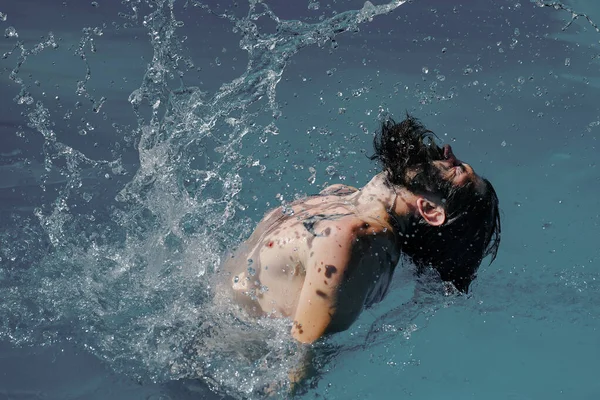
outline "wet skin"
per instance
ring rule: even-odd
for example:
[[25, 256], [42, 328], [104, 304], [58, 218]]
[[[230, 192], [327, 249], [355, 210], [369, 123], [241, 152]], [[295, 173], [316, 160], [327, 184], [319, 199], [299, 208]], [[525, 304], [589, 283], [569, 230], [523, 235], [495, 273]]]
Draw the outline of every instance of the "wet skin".
[[[390, 223], [390, 209], [397, 217], [418, 212], [431, 224], [443, 224], [445, 219], [443, 207], [412, 193], [398, 197], [399, 191], [383, 184], [383, 174], [379, 174], [362, 190], [342, 185], [330, 186], [318, 195], [297, 201], [291, 205], [291, 212], [277, 208], [266, 215], [251, 236], [237, 251], [230, 255], [222, 267], [220, 288], [251, 316], [287, 317], [293, 321], [292, 334], [299, 342], [312, 342], [325, 334], [345, 330], [353, 323], [364, 308], [381, 300], [385, 295], [392, 273], [400, 255], [398, 239]], [[462, 185], [469, 181], [483, 182], [470, 165], [463, 163], [455, 157], [450, 146], [443, 147], [444, 159], [433, 162], [444, 178], [456, 185]]]
[[311, 197], [291, 204], [293, 215], [283, 213], [281, 207], [272, 211], [260, 222], [252, 236], [227, 260], [222, 269], [225, 275], [224, 281], [234, 299], [251, 315], [258, 316], [267, 314], [276, 317], [288, 317], [293, 320], [292, 335], [301, 342], [311, 342], [324, 334], [347, 329], [361, 312], [369, 295], [376, 296], [373, 292], [381, 281], [388, 282], [399, 255], [386, 210], [382, 207], [377, 214], [379, 218], [357, 215], [356, 204], [374, 199], [362, 199], [361, 193], [353, 188], [341, 185], [334, 185], [324, 190], [319, 196]]

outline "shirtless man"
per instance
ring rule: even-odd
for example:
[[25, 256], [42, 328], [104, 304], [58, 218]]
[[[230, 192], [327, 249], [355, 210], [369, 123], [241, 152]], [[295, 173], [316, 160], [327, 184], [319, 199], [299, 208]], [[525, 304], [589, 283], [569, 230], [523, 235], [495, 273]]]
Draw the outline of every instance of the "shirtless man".
[[285, 209], [277, 208], [267, 214], [250, 237], [224, 264], [226, 286], [235, 300], [252, 316], [289, 317], [293, 322], [291, 335], [300, 342], [310, 343], [327, 334], [345, 330], [355, 321], [363, 309], [381, 301], [386, 294], [395, 268], [404, 253], [417, 267], [417, 274], [431, 267], [437, 270], [441, 279], [452, 284], [460, 291], [466, 293], [483, 258], [490, 254], [495, 259], [500, 239], [500, 223], [497, 196], [490, 182], [475, 174], [472, 167], [458, 160], [449, 145], [440, 148], [434, 143], [433, 134], [416, 119], [408, 115], [404, 121], [396, 123], [391, 119], [383, 123], [374, 140], [375, 155], [371, 158], [381, 163], [382, 171], [360, 190], [339, 184], [328, 187], [318, 195], [294, 202]]

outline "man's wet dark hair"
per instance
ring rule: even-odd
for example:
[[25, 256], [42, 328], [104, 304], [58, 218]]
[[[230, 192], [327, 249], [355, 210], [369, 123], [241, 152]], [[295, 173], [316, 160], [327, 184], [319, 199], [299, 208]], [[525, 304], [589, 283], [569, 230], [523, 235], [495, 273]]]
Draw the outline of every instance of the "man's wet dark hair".
[[419, 120], [407, 114], [405, 119], [399, 123], [390, 118], [384, 121], [374, 140], [375, 153], [370, 159], [378, 161], [386, 174], [390, 185], [403, 186], [414, 193], [425, 196], [431, 195], [442, 199], [446, 214], [446, 221], [440, 226], [431, 226], [418, 214], [409, 218], [408, 223], [396, 227], [402, 252], [410, 258], [420, 273], [431, 266], [438, 271], [442, 280], [451, 282], [461, 292], [466, 293], [483, 259], [487, 256], [491, 256], [490, 264], [496, 257], [500, 241], [501, 226], [497, 195], [491, 183], [483, 178], [483, 183], [470, 181], [462, 185], [455, 185], [443, 178], [441, 172], [433, 165], [433, 161], [444, 159], [444, 151], [435, 142], [435, 134], [423, 126]]

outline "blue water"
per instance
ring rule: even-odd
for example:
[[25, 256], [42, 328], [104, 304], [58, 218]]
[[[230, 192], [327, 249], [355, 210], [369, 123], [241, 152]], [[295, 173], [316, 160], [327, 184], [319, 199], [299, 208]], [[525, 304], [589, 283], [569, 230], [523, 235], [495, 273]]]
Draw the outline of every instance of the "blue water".
[[[491, 266], [483, 264], [469, 298], [453, 299], [424, 293], [407, 268], [398, 270], [391, 293], [382, 303], [365, 312], [350, 330], [331, 337], [316, 346], [318, 377], [301, 397], [335, 399], [599, 399], [599, 364], [599, 201], [598, 138], [600, 131], [599, 91], [600, 9], [595, 1], [449, 1], [375, 2], [379, 9], [361, 1], [318, 1], [219, 2], [148, 0], [32, 1], [0, 3], [0, 207], [0, 399], [183, 399], [260, 398], [256, 391], [266, 383], [281, 381], [297, 354], [284, 322], [260, 321], [251, 326], [237, 323], [211, 302], [211, 277], [225, 252], [240, 243], [266, 211], [338, 181], [361, 187], [377, 170], [367, 158], [377, 121], [389, 114], [399, 118], [409, 110], [496, 186], [504, 216], [500, 256]], [[234, 349], [251, 346], [263, 352], [260, 363], [249, 362]]]

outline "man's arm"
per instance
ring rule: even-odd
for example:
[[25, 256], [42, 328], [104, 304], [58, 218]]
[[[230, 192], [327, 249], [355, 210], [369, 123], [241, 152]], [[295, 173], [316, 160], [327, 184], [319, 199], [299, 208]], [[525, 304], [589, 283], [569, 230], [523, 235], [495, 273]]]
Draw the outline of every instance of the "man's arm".
[[[343, 315], [343, 319], [353, 321], [362, 308], [362, 303], [369, 286], [367, 282], [354, 275], [361, 275], [363, 271], [355, 272], [360, 269], [361, 262], [365, 257], [369, 258], [368, 251], [361, 251], [364, 239], [357, 236], [357, 232], [346, 227], [338, 230], [334, 227], [329, 236], [320, 238], [315, 241], [305, 265], [306, 271], [306, 278], [299, 299], [291, 332], [294, 338], [303, 343], [311, 343], [319, 338], [329, 330], [333, 317]], [[339, 310], [340, 305], [345, 309]]]

